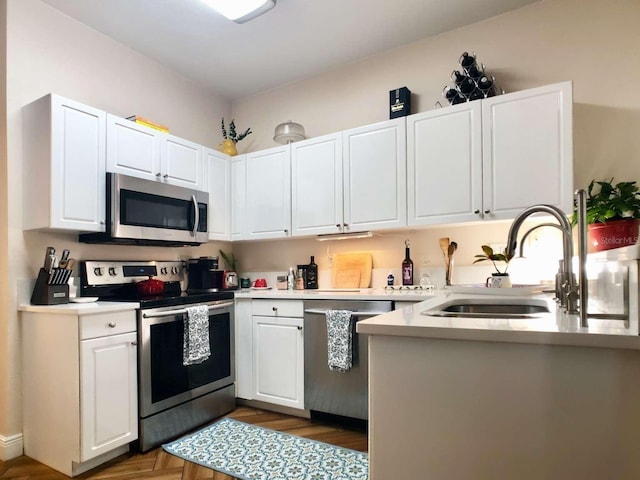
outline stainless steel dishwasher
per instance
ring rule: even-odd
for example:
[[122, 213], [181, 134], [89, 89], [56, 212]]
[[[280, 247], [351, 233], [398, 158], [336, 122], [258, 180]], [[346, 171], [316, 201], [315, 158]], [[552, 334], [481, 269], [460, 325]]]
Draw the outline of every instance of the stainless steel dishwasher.
[[[314, 300], [304, 302], [304, 356], [305, 360], [304, 383], [305, 408], [313, 412], [319, 412], [366, 420], [368, 419], [368, 335], [356, 334], [356, 323], [366, 318], [392, 311], [392, 301], [354, 301]], [[329, 310], [348, 310], [352, 312], [353, 324], [353, 366], [348, 372], [342, 373], [329, 370], [328, 366], [327, 329], [325, 312]]]

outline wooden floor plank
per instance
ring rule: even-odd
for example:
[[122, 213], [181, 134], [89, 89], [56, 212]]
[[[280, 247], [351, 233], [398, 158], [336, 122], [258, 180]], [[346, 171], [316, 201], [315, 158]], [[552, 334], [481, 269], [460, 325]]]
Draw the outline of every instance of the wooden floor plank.
[[[124, 480], [143, 479], [166, 480], [236, 480], [235, 477], [189, 462], [168, 453], [160, 447], [144, 453], [133, 452], [121, 456], [77, 477], [73, 480]], [[247, 423], [284, 432], [354, 450], [367, 451], [367, 435], [365, 431], [313, 419], [302, 418], [250, 407], [242, 406], [231, 412], [228, 416]], [[21, 457], [0, 463], [0, 480], [61, 480], [70, 478], [26, 456]]]

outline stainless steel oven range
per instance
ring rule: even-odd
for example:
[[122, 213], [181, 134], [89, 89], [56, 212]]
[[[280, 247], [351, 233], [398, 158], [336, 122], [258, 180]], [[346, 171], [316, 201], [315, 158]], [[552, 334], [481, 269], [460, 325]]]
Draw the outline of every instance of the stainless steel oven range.
[[[183, 293], [184, 276], [182, 262], [145, 262], [84, 261], [80, 264], [81, 284], [80, 291], [83, 296], [97, 296], [103, 300], [140, 302], [137, 311], [139, 437], [136, 448], [146, 451], [235, 409], [234, 294], [230, 291], [219, 291], [191, 294]], [[211, 356], [201, 363], [185, 366], [183, 362], [185, 317], [188, 306], [207, 305], [209, 313], [209, 339]], [[152, 297], [139, 297], [135, 285], [151, 276], [163, 280], [164, 294]]]

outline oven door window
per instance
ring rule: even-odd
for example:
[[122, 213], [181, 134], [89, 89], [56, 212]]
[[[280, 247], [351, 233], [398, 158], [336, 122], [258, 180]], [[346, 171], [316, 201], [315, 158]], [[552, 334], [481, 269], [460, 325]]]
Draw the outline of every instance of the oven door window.
[[[123, 225], [158, 228], [186, 231], [193, 231], [194, 213], [194, 204], [188, 200], [178, 199], [129, 190], [120, 189], [120, 224]], [[207, 204], [198, 203], [199, 217], [197, 232], [207, 232]]]
[[209, 320], [209, 333], [211, 356], [205, 361], [199, 364], [187, 366], [183, 366], [183, 347], [184, 321], [177, 321], [150, 325], [151, 385], [151, 402], [154, 404], [230, 376], [231, 372], [231, 344], [230, 317], [229, 313], [210, 315]]

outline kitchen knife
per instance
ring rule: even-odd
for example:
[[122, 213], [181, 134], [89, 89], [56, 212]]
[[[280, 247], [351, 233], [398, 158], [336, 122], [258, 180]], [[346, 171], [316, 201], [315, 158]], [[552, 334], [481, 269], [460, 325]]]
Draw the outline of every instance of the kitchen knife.
[[53, 258], [55, 254], [55, 248], [53, 247], [47, 247], [46, 250], [45, 258], [44, 262], [44, 266], [43, 268], [49, 273], [50, 273], [53, 266]]
[[59, 266], [63, 268], [64, 268], [69, 258], [70, 252], [71, 251], [67, 249], [63, 250], [63, 251]]

